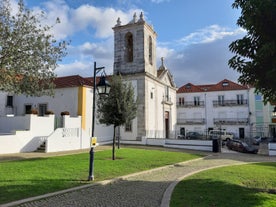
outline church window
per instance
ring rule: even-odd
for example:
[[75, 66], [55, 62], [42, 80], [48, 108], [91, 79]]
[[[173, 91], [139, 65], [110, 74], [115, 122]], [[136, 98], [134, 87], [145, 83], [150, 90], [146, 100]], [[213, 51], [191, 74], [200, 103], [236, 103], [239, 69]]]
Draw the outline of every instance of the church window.
[[128, 132], [132, 132], [132, 122], [130, 121], [126, 123], [125, 126], [125, 131]]
[[133, 62], [133, 37], [132, 33], [128, 32], [125, 36], [125, 43], [126, 49], [125, 53], [126, 61], [129, 62]]
[[152, 62], [152, 38], [153, 37], [149, 36], [149, 62], [152, 66], [153, 63]]

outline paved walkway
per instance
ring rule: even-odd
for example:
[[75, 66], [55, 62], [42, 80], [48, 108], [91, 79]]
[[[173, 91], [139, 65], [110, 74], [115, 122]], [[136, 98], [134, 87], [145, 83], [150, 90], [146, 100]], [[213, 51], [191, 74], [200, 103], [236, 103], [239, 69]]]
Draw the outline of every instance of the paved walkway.
[[243, 164], [251, 162], [259, 162], [276, 161], [275, 157], [262, 156], [258, 155], [235, 153], [207, 153], [208, 156], [201, 159], [180, 163], [140, 173], [130, 175], [107, 181], [99, 182], [59, 192], [25, 200], [17, 202], [11, 203], [7, 205], [3, 205], [3, 207], [8, 206], [35, 207], [50, 207], [54, 206], [59, 207], [84, 207], [86, 206], [101, 207], [165, 207], [169, 206], [170, 197], [173, 189], [177, 182], [190, 175], [207, 169], [230, 165]]

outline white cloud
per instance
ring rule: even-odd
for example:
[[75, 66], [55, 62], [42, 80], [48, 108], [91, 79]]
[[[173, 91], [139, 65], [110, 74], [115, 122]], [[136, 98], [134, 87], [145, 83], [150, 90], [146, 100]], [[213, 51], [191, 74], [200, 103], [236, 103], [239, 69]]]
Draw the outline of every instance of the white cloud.
[[84, 62], [79, 61], [75, 61], [75, 62], [68, 64], [61, 64], [57, 67], [56, 72], [59, 76], [73, 75], [84, 74], [88, 74], [89, 69], [91, 72], [92, 70], [91, 63], [88, 64]]
[[47, 19], [43, 21], [44, 24], [51, 25], [55, 24], [57, 17], [60, 19], [61, 23], [54, 26], [53, 31], [54, 37], [58, 40], [67, 38], [68, 36], [72, 36], [76, 33], [82, 31], [88, 31], [93, 32], [93, 36], [97, 38], [108, 38], [112, 36], [113, 32], [112, 27], [114, 27], [119, 16], [123, 24], [126, 24], [132, 17], [135, 12], [141, 12], [141, 11], [131, 9], [125, 12], [121, 10], [116, 10], [112, 8], [104, 7], [102, 8], [93, 6], [93, 5], [84, 4], [74, 9], [69, 7], [64, 0], [51, 0], [43, 3], [43, 8], [37, 7], [31, 8], [37, 13], [43, 10], [45, 12]]
[[212, 25], [207, 27], [206, 27], [190, 34], [184, 37], [177, 41], [179, 44], [184, 45], [198, 44], [214, 42], [214, 41], [222, 39], [228, 36], [232, 36], [244, 33], [244, 30], [243, 30], [239, 28], [231, 31], [229, 28], [222, 27], [218, 25]]

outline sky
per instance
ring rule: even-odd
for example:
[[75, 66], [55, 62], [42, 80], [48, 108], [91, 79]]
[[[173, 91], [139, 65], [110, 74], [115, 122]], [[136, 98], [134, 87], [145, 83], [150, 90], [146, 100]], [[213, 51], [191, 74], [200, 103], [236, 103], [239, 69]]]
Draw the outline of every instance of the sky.
[[[164, 56], [164, 63], [172, 75], [178, 88], [187, 83], [198, 84], [210, 84], [217, 83], [225, 78], [237, 82], [239, 74], [228, 66], [228, 61], [234, 54], [229, 51], [229, 43], [246, 35], [245, 31], [240, 28], [235, 24], [240, 15], [240, 11], [231, 7], [234, 0], [24, 0], [25, 6], [35, 12], [44, 10], [46, 18], [44, 22], [49, 25], [53, 25], [57, 17], [60, 19], [61, 23], [54, 26], [52, 33], [58, 41], [66, 40], [71, 42], [67, 49], [68, 54], [59, 64], [55, 71], [58, 76], [77, 75], [85, 77], [92, 76], [95, 61], [99, 67], [105, 67], [106, 74], [112, 74], [113, 70], [114, 51], [114, 39], [112, 27], [114, 27], [119, 16], [123, 25], [132, 20], [135, 11], [138, 17], [142, 11], [147, 24], [152, 25], [157, 34], [157, 68], [161, 63], [160, 59]], [[11, 0], [15, 7], [16, 0]]]

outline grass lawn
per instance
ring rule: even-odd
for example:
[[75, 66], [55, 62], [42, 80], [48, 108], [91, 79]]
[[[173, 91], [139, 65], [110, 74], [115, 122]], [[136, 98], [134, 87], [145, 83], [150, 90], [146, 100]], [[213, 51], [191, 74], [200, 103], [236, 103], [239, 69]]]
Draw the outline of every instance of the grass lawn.
[[[43, 194], [73, 187], [89, 183], [87, 180], [88, 176], [89, 160], [89, 153], [82, 154], [79, 154], [46, 158], [32, 159], [16, 161], [0, 162], [0, 204]], [[95, 152], [94, 163], [94, 171], [95, 181], [105, 180], [132, 173], [150, 169], [158, 167], [188, 160], [200, 157], [200, 155], [196, 155], [179, 152], [173, 152], [142, 149], [138, 149], [124, 148], [116, 151], [116, 160], [111, 160], [111, 150]]]
[[174, 190], [171, 200], [170, 207], [221, 207], [219, 206], [228, 207], [236, 206], [241, 207], [276, 207], [276, 163], [259, 163], [257, 164], [251, 164], [236, 166], [232, 166], [214, 169], [206, 171], [196, 174], [181, 181]]

